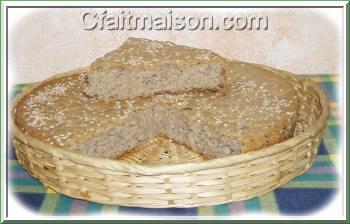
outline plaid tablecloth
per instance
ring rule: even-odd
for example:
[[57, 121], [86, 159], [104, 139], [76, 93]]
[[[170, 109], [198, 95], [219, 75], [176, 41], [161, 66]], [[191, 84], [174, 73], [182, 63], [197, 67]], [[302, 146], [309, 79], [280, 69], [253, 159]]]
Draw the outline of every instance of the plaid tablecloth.
[[[233, 216], [238, 214], [254, 212], [295, 215], [304, 215], [314, 211], [328, 203], [337, 190], [338, 182], [338, 177], [335, 165], [337, 161], [337, 154], [339, 147], [341, 124], [339, 115], [336, 91], [337, 87], [337, 75], [318, 75], [309, 77], [320, 84], [326, 91], [331, 101], [331, 114], [328, 121], [328, 125], [321, 143], [317, 159], [308, 172], [295, 178], [292, 182], [260, 197], [241, 202], [228, 203], [214, 206], [209, 206], [194, 208], [190, 208], [150, 209], [103, 205], [75, 199], [58, 194], [50, 189], [46, 189], [40, 182], [29, 176], [25, 170], [20, 166], [15, 157], [12, 146], [8, 147], [9, 153], [9, 192], [14, 194], [25, 206], [40, 214], [51, 215], [82, 215], [107, 213], [118, 214], [165, 216]], [[23, 89], [28, 84], [22, 84], [15, 87], [12, 96], [13, 97]]]

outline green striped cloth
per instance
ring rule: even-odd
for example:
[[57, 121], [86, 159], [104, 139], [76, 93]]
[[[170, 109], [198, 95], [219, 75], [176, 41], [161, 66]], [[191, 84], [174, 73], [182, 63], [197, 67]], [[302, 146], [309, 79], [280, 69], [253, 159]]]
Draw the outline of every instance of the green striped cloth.
[[[58, 194], [51, 190], [46, 188], [38, 181], [29, 176], [25, 170], [20, 166], [15, 157], [12, 147], [9, 148], [9, 189], [10, 193], [14, 194], [22, 204], [37, 213], [48, 215], [77, 215], [82, 214], [86, 215], [107, 213], [111, 214], [134, 215], [169, 216], [233, 216], [246, 213], [255, 212], [260, 212], [278, 214], [301, 215], [315, 211], [319, 208], [327, 204], [337, 190], [338, 182], [338, 177], [336, 167], [338, 157], [337, 154], [339, 147], [341, 122], [338, 109], [337, 86], [337, 75], [314, 75], [308, 77], [317, 82], [327, 93], [331, 102], [331, 114], [329, 118], [327, 127], [315, 162], [308, 172], [295, 178], [292, 182], [260, 197], [257, 197], [246, 201], [229, 203], [213, 206], [208, 206], [193, 208], [179, 208], [157, 209], [134, 208], [128, 207], [103, 205], [75, 199]], [[30, 84], [21, 84], [13, 88], [12, 98]]]

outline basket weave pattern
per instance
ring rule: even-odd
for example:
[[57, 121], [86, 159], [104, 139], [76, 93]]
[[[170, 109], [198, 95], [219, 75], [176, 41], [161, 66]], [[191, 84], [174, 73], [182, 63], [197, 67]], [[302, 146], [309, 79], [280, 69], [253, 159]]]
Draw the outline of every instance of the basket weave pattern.
[[[24, 133], [12, 122], [13, 143], [19, 163], [34, 177], [38, 179], [46, 186], [60, 193], [73, 197], [99, 203], [129, 206], [152, 207], [190, 207], [217, 204], [234, 201], [244, 200], [261, 195], [289, 182], [295, 177], [307, 171], [315, 159], [328, 115], [329, 105], [328, 101], [322, 90], [311, 81], [301, 79], [284, 72], [263, 67], [290, 81], [297, 91], [300, 101], [300, 119], [296, 128], [294, 137], [284, 142], [267, 147], [261, 150], [223, 158], [207, 160], [202, 156], [189, 150], [183, 146], [177, 146], [173, 143], [162, 138], [157, 138], [151, 143], [129, 153], [118, 160], [111, 160], [94, 158], [66, 151], [35, 139]], [[31, 90], [29, 90], [16, 98], [14, 105], [25, 95]]]

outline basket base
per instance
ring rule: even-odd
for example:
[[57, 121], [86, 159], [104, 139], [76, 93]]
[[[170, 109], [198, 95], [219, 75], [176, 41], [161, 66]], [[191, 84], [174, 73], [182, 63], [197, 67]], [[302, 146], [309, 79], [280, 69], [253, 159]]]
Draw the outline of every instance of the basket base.
[[188, 147], [182, 144], [179, 144], [168, 138], [162, 136], [158, 136], [149, 141], [142, 145], [124, 154], [118, 159], [145, 165], [163, 165], [181, 163], [196, 162], [200, 162], [206, 160], [204, 155], [193, 151]]

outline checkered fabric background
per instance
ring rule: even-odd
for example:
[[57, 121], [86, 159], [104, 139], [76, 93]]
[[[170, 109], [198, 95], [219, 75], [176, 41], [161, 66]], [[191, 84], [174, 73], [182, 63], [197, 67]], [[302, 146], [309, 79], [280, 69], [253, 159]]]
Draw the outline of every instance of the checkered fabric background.
[[[238, 214], [254, 212], [295, 215], [300, 215], [307, 214], [314, 211], [327, 204], [337, 190], [338, 182], [338, 177], [335, 165], [337, 161], [337, 157], [341, 126], [342, 122], [340, 120], [336, 93], [338, 76], [334, 75], [314, 75], [309, 77], [320, 84], [328, 94], [331, 102], [331, 114], [328, 121], [328, 125], [321, 143], [317, 159], [308, 172], [295, 178], [292, 182], [260, 197], [257, 197], [246, 201], [194, 208], [184, 208], [150, 209], [103, 205], [70, 198], [56, 193], [52, 189], [47, 189], [38, 181], [27, 174], [27, 173], [16, 160], [12, 146], [8, 146], [9, 156], [9, 193], [14, 194], [23, 205], [40, 214], [51, 215], [74, 215], [103, 214], [107, 213], [112, 214], [148, 215], [157, 216], [233, 216]], [[28, 85], [27, 83], [15, 86], [12, 98]]]

